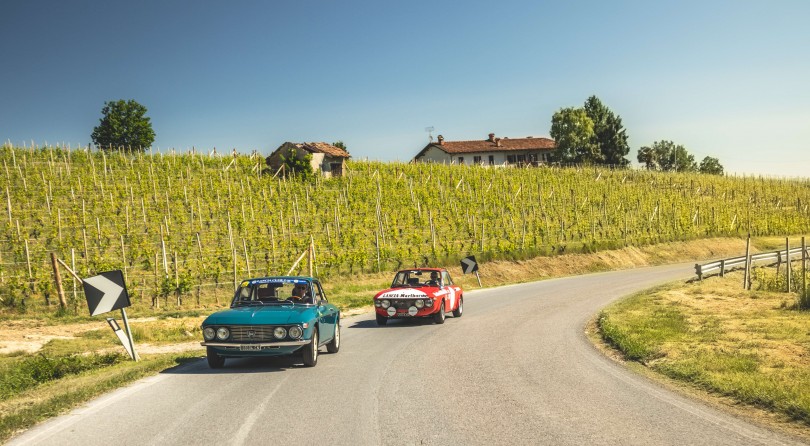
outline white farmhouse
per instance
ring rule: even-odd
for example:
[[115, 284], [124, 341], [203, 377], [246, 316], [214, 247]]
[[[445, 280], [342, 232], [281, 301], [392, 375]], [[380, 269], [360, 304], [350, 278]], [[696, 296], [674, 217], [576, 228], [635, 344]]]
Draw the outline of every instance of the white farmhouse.
[[487, 140], [459, 141], [445, 141], [442, 135], [438, 135], [437, 142], [431, 142], [420, 151], [414, 158], [414, 162], [431, 162], [451, 164], [486, 165], [532, 165], [536, 166], [551, 161], [551, 155], [556, 148], [555, 140], [541, 137], [511, 138], [496, 138], [494, 133], [490, 133]]

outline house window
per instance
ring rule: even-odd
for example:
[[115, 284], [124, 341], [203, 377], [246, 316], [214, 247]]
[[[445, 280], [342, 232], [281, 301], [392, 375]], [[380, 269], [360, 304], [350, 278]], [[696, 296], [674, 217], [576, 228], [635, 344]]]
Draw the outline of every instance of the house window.
[[480, 156], [474, 156], [474, 164], [481, 164], [482, 160], [482, 157]]
[[494, 155], [489, 155], [488, 157], [489, 165], [493, 165], [495, 164], [494, 159]]
[[516, 160], [514, 155], [507, 155], [507, 163], [512, 164], [514, 164]]
[[458, 157], [458, 164], [464, 164], [464, 157], [460, 157], [462, 156]]
[[517, 155], [517, 163], [521, 164], [525, 164], [526, 160], [526, 156], [524, 155]]

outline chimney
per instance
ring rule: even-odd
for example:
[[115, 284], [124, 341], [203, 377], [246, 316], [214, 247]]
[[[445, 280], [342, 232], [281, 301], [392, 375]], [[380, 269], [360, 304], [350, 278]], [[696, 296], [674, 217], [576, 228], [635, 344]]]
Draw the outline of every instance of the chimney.
[[501, 145], [501, 139], [499, 138], [495, 138], [495, 143], [496, 147], [500, 147]]
[[437, 139], [439, 144], [439, 145], [443, 145], [444, 141], [444, 137], [442, 135], [438, 135]]
[[490, 133], [488, 136], [489, 138], [487, 139], [491, 142], [495, 142], [495, 135], [494, 133]]

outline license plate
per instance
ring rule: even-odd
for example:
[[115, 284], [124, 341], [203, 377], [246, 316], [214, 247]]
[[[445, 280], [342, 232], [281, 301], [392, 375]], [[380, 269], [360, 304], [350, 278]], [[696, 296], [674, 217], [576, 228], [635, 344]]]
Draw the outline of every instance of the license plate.
[[261, 351], [262, 347], [259, 345], [240, 345], [240, 351]]

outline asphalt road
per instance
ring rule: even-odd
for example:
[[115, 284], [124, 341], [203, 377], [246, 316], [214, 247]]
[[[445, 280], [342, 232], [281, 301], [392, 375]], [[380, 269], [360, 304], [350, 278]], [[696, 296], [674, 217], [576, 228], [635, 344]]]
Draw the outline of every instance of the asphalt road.
[[589, 275], [466, 292], [464, 315], [438, 326], [427, 322], [393, 322], [378, 328], [371, 314], [344, 319], [341, 352], [334, 354], [323, 353], [316, 368], [306, 368], [287, 358], [228, 360], [225, 369], [211, 371], [203, 360], [179, 367], [116, 391], [68, 414], [52, 420], [12, 440], [9, 444], [90, 445], [121, 444], [125, 445], [316, 444], [345, 445], [383, 444], [678, 445], [756, 445], [803, 444], [670, 392], [606, 359], [589, 342], [582, 330], [588, 319], [610, 301], [661, 282], [686, 277], [692, 272], [688, 264]]

